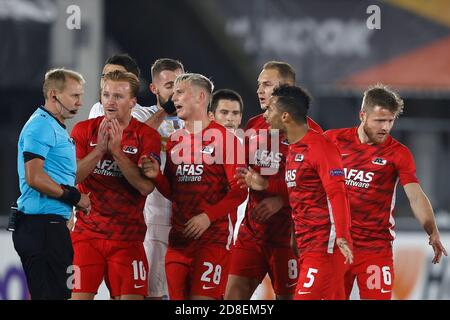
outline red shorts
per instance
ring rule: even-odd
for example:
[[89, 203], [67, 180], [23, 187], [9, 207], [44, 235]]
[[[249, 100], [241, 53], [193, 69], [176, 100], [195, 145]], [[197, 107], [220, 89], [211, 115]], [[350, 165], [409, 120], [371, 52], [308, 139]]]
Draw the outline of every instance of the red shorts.
[[392, 294], [394, 279], [394, 270], [392, 248], [388, 247], [376, 251], [368, 250], [354, 250], [354, 262], [347, 271], [345, 277], [345, 285], [347, 298], [349, 298], [352, 290], [355, 278], [357, 279], [357, 283], [361, 299], [389, 300], [392, 298]]
[[339, 250], [335, 248], [334, 253], [330, 254], [313, 252], [304, 254], [299, 260], [300, 269], [298, 282], [294, 298], [296, 300], [338, 300], [345, 299], [344, 280], [344, 275], [347, 267], [344, 263], [345, 259]]
[[297, 283], [298, 271], [297, 260], [291, 248], [277, 248], [269, 246], [265, 246], [255, 241], [240, 241], [239, 236], [236, 245], [233, 249], [229, 274], [255, 279], [261, 282], [267, 273], [269, 274], [275, 294], [278, 295], [293, 295], [295, 291], [295, 287]]
[[75, 280], [73, 292], [96, 293], [103, 279], [104, 279], [112, 297], [117, 297], [123, 295], [147, 295], [148, 282], [147, 280], [148, 264], [142, 241], [121, 241], [98, 239], [90, 239], [88, 240], [77, 240], [73, 242], [74, 254], [74, 266], [79, 268], [80, 276], [78, 279], [75, 272]]
[[193, 296], [204, 296], [216, 299], [222, 299], [225, 291], [227, 281], [230, 256], [230, 251], [223, 246], [211, 244], [204, 244], [192, 243], [185, 247], [181, 248], [168, 247], [165, 262], [167, 281], [170, 300], [186, 300]]

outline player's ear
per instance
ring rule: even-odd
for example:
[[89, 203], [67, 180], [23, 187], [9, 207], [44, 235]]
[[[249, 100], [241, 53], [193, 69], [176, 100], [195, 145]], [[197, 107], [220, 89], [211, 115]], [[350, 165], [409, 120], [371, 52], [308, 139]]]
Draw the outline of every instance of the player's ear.
[[214, 114], [210, 111], [208, 111], [208, 116], [210, 120], [215, 120]]
[[205, 92], [203, 90], [199, 90], [199, 92], [198, 96], [200, 100], [200, 101], [204, 101], [206, 100], [206, 96], [207, 96]]
[[150, 82], [149, 88], [151, 92], [155, 95], [157, 95], [158, 91], [158, 90], [155, 84], [151, 83]]
[[135, 97], [131, 99], [130, 102], [130, 109], [134, 108], [137, 103], [137, 98]]
[[364, 111], [360, 111], [359, 113], [359, 117], [361, 122], [364, 122], [366, 117], [366, 113]]
[[47, 94], [47, 99], [51, 99], [51, 101], [56, 102], [56, 98], [55, 98], [57, 93], [55, 89], [52, 89], [48, 91]]

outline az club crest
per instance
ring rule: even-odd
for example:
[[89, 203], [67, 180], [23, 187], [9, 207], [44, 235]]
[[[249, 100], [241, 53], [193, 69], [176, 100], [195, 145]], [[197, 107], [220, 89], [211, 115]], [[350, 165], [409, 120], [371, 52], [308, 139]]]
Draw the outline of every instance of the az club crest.
[[387, 162], [388, 161], [382, 158], [378, 157], [374, 159], [373, 158], [372, 163], [378, 165], [382, 165], [382, 166], [386, 165]]
[[202, 148], [201, 153], [210, 154], [212, 154], [214, 150], [214, 147], [210, 145], [203, 147], [203, 150]]

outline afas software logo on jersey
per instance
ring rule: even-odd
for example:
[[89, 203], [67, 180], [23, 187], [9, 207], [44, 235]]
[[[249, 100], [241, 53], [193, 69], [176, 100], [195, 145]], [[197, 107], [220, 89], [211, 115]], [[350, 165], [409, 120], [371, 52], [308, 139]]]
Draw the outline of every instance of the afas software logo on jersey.
[[372, 161], [372, 163], [378, 165], [382, 165], [382, 166], [386, 165], [387, 162], [388, 161], [382, 158], [378, 157], [376, 159], [375, 157]]
[[292, 170], [286, 170], [285, 175], [285, 181], [287, 185], [288, 188], [296, 187], [296, 171], [298, 171], [294, 169]]
[[266, 150], [258, 149], [255, 153], [254, 160], [255, 158], [255, 164], [260, 167], [267, 168], [269, 168], [278, 169], [282, 160], [283, 154], [280, 152], [275, 152], [270, 150]]
[[123, 175], [121, 171], [116, 162], [110, 159], [103, 159], [105, 160], [100, 160], [97, 164], [95, 169], [94, 169], [93, 173], [96, 174], [113, 177], [122, 177]]
[[176, 175], [178, 178], [178, 182], [200, 182], [202, 181], [202, 177], [204, 170], [203, 171], [204, 167], [203, 164], [196, 165], [194, 164], [180, 164], [179, 166], [178, 164], [176, 171]]

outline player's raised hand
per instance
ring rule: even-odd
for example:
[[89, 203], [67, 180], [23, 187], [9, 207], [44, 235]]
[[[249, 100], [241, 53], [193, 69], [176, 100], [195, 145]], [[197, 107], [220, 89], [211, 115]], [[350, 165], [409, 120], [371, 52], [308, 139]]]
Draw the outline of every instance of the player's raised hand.
[[121, 152], [121, 143], [123, 130], [120, 125], [118, 120], [116, 119], [112, 119], [111, 121], [110, 119], [109, 136], [108, 151], [113, 155], [118, 153]]
[[98, 133], [97, 138], [97, 145], [95, 148], [102, 154], [106, 153], [108, 150], [109, 135], [110, 121], [105, 117], [100, 124]]
[[434, 251], [434, 256], [432, 261], [433, 265], [439, 263], [443, 255], [447, 256], [447, 252], [440, 240], [440, 238], [439, 233], [434, 233], [430, 235], [429, 239], [429, 243], [432, 247]]
[[267, 189], [268, 185], [268, 180], [262, 176], [257, 172], [251, 168], [238, 167], [236, 170], [235, 179], [237, 179], [237, 184], [242, 188], [249, 188], [254, 190], [261, 191]]
[[276, 196], [274, 197], [265, 198], [260, 202], [259, 202], [253, 210], [252, 209], [251, 215], [254, 220], [259, 223], [263, 223], [273, 215], [279, 211], [283, 206], [283, 200], [280, 196]]
[[148, 178], [153, 179], [157, 177], [160, 171], [160, 166], [158, 161], [152, 157], [150, 157], [145, 155], [141, 157], [140, 162], [138, 166], [141, 170], [142, 174]]
[[248, 172], [248, 169], [240, 167], [238, 167], [234, 176], [235, 180], [236, 178], [237, 185], [239, 185], [241, 189], [246, 188], [248, 188], [245, 177]]
[[352, 264], [353, 262], [353, 254], [351, 249], [346, 239], [344, 238], [337, 238], [336, 240], [336, 244], [337, 244], [341, 252], [345, 258], [345, 264]]
[[207, 214], [206, 213], [202, 213], [193, 217], [185, 224], [185, 228], [183, 232], [183, 235], [188, 238], [192, 238], [196, 239], [200, 238], [203, 233], [208, 229], [211, 223], [209, 218]]

